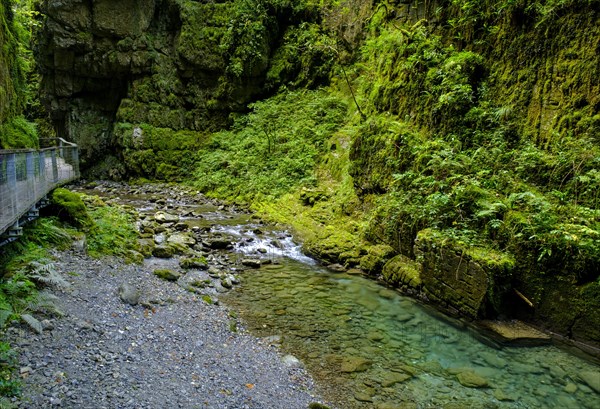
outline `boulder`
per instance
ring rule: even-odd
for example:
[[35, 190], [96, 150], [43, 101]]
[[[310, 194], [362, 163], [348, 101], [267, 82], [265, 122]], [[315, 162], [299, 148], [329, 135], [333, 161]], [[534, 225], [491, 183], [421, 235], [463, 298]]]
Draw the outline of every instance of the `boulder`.
[[133, 306], [139, 303], [140, 296], [140, 292], [136, 287], [128, 283], [124, 283], [119, 286], [118, 291], [119, 296], [121, 300], [125, 303]]
[[195, 269], [206, 270], [208, 267], [208, 265], [205, 258], [201, 257], [192, 257], [190, 258], [182, 258], [179, 262], [179, 266], [184, 269]]
[[154, 218], [156, 222], [161, 223], [175, 223], [179, 222], [179, 216], [177, 215], [170, 214], [162, 211], [158, 211], [160, 212], [155, 213]]
[[218, 237], [220, 238], [213, 238], [209, 239], [206, 241], [206, 245], [210, 248], [215, 250], [224, 249], [230, 248], [232, 245], [232, 241], [226, 238], [222, 238]]
[[171, 246], [161, 245], [160, 245], [153, 248], [152, 253], [153, 256], [159, 258], [170, 258], [175, 254], [174, 250]]
[[260, 268], [261, 266], [262, 265], [260, 260], [258, 259], [244, 259], [241, 261], [242, 265], [253, 268]]
[[167, 240], [168, 243], [191, 247], [192, 246], [197, 243], [196, 242], [196, 241], [190, 234], [186, 233], [177, 233], [170, 235]]

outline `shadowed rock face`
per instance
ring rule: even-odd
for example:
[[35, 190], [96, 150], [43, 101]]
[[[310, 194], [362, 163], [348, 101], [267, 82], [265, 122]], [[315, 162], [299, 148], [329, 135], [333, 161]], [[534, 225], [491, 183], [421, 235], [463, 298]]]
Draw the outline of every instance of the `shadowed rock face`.
[[[36, 53], [42, 75], [42, 98], [60, 135], [80, 144], [83, 169], [92, 167], [108, 154], [118, 154], [120, 141], [113, 134], [114, 124], [118, 122], [150, 124], [155, 127], [176, 130], [187, 129], [201, 132], [218, 129], [226, 125], [229, 112], [241, 109], [262, 90], [268, 64], [256, 64], [251, 72], [223, 89], [222, 79], [227, 62], [220, 44], [230, 19], [232, 2], [196, 2], [183, 0], [47, 0], [42, 6], [41, 11], [45, 18], [39, 35]], [[271, 55], [270, 40], [279, 33], [276, 29], [262, 39], [265, 56]]]

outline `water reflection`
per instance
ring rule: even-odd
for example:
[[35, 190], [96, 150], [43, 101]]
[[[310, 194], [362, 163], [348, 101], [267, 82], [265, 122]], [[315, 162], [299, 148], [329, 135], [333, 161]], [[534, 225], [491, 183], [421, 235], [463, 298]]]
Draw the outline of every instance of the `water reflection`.
[[326, 385], [326, 394], [344, 408], [396, 408], [401, 407], [438, 408], [494, 407], [503, 408], [600, 408], [599, 396], [588, 385], [584, 377], [600, 373], [598, 367], [552, 346], [521, 348], [495, 347], [489, 342], [484, 343], [479, 335], [455, 321], [452, 325], [439, 319], [426, 307], [360, 276], [332, 273], [316, 266], [289, 259], [281, 259], [281, 269], [266, 269], [246, 274], [244, 284], [223, 301], [238, 308], [251, 330], [261, 336], [282, 335], [282, 348], [302, 359], [316, 377]]

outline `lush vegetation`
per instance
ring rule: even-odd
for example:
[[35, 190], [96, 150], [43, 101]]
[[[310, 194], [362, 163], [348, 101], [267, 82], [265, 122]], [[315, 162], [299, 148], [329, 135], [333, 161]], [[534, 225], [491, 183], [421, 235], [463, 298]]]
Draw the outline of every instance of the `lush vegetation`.
[[[37, 74], [34, 69], [33, 55], [31, 50], [32, 32], [35, 22], [32, 0], [3, 0], [0, 4], [0, 42], [3, 46], [0, 52], [0, 148], [4, 149], [13, 148], [31, 148], [38, 146], [37, 126], [30, 119], [40, 116], [40, 105], [37, 96]], [[23, 115], [30, 112], [29, 120]]]
[[288, 91], [280, 94], [265, 102], [258, 102], [251, 105], [252, 113], [238, 118], [231, 130], [213, 134], [208, 142], [198, 153], [199, 159], [193, 184], [204, 191], [218, 196], [236, 200], [247, 200], [277, 197], [301, 186], [311, 186], [316, 183], [315, 168], [317, 159], [325, 153], [329, 147], [326, 143], [343, 121], [346, 110], [345, 104], [338, 98], [327, 94], [323, 91]]
[[[577, 33], [581, 24], [592, 27], [596, 14], [587, 12], [599, 2], [549, 1], [492, 1], [446, 2], [438, 9], [425, 9], [427, 16], [439, 22], [434, 26], [422, 21], [402, 25], [392, 5], [383, 1], [368, 14], [357, 2], [345, 2], [345, 10], [328, 9], [329, 40], [303, 40], [315, 47], [330, 47], [339, 56], [348, 44], [339, 41], [353, 39], [356, 63], [332, 69], [330, 88], [312, 93], [322, 101], [334, 97], [349, 108], [338, 121], [335, 113], [338, 105], [319, 108], [329, 110], [316, 126], [308, 105], [294, 99], [304, 93], [286, 91], [254, 105], [251, 113], [236, 120], [233, 130], [214, 134], [198, 155], [199, 165], [192, 183], [221, 198], [253, 200], [253, 206], [281, 222], [291, 223], [307, 240], [307, 248], [324, 259], [379, 272], [382, 263], [376, 257], [390, 258], [394, 253], [414, 258], [415, 241], [420, 232], [429, 231], [428, 238], [480, 262], [501, 260], [490, 269], [500, 271], [490, 299], [494, 311], [509, 313], [515, 288], [523, 290], [536, 306], [539, 316], [553, 316], [560, 331], [566, 332], [580, 316], [593, 316], [600, 269], [600, 171], [598, 92], [598, 64], [587, 33]], [[318, 135], [320, 147], [309, 158], [292, 152], [281, 159], [271, 143], [290, 131], [283, 141], [294, 141], [297, 128], [306, 125], [310, 132], [297, 134], [311, 147]], [[348, 14], [364, 23], [363, 36], [349, 34]], [[567, 309], [560, 314], [552, 301], [560, 291], [571, 300]], [[548, 36], [548, 29], [561, 26], [560, 35]], [[293, 159], [291, 168], [285, 158]]]

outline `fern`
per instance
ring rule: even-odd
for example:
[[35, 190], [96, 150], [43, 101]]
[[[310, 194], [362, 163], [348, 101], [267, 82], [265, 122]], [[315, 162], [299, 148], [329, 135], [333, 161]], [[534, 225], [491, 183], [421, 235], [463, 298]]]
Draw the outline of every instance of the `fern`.
[[60, 298], [46, 291], [42, 291], [37, 294], [34, 300], [30, 301], [27, 306], [27, 310], [38, 312], [43, 312], [48, 314], [63, 315], [63, 313], [60, 309], [58, 305], [59, 299]]
[[70, 285], [56, 269], [55, 263], [49, 262], [45, 262], [49, 260], [42, 260], [40, 261], [35, 261], [30, 263], [28, 267], [30, 271], [26, 275], [34, 281], [44, 285], [57, 287], [58, 288], [68, 288]]
[[21, 314], [20, 318], [27, 324], [35, 331], [39, 334], [41, 334], [43, 330], [43, 327], [40, 321], [34, 317], [30, 314], [26, 313], [27, 314]]

